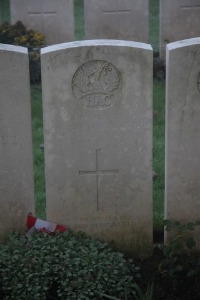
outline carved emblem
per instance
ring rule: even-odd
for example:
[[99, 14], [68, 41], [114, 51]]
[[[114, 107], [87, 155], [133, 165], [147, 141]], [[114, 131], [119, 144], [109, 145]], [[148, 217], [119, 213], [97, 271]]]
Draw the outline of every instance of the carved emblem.
[[199, 72], [197, 82], [197, 86], [200, 93], [200, 72]]
[[72, 88], [74, 96], [81, 101], [82, 105], [90, 109], [97, 109], [104, 108], [108, 107], [114, 103], [116, 97], [115, 96], [121, 85], [121, 75], [115, 66], [108, 62], [99, 60], [93, 60], [95, 61], [90, 61], [84, 64], [78, 68], [74, 75], [72, 79]]

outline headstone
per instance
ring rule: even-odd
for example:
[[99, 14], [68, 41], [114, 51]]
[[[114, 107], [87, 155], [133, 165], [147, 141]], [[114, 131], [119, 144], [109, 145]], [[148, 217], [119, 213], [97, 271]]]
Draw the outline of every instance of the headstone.
[[166, 44], [177, 41], [191, 38], [200, 36], [200, 0], [180, 0], [176, 1], [168, 0], [160, 0], [160, 54], [161, 58], [165, 57]]
[[97, 0], [84, 0], [85, 29], [85, 39], [95, 39], [99, 38], [108, 39], [119, 39], [135, 41], [142, 42], [148, 42], [148, 1], [146, 0], [104, 0], [99, 1]]
[[28, 29], [32, 29], [37, 31], [43, 34], [46, 38], [47, 44], [52, 44], [61, 43], [74, 40], [74, 19], [73, 4], [73, 0], [23, 0], [10, 0], [11, 18], [11, 23], [13, 24], [19, 20], [25, 24]]
[[34, 194], [33, 171], [32, 149], [31, 126], [30, 89], [28, 56], [27, 49], [20, 47], [0, 44], [0, 201], [1, 205], [0, 214], [0, 240], [4, 240], [4, 235], [13, 230], [24, 230], [26, 226], [26, 218], [29, 212], [34, 213]]
[[[200, 219], [200, 137], [199, 123], [200, 119], [200, 38], [196, 38], [175, 42], [167, 45], [166, 55], [167, 65], [167, 82], [166, 103], [167, 107], [166, 120], [166, 158], [165, 211], [165, 218], [173, 221], [192, 222]], [[168, 239], [168, 235], [166, 235], [166, 240]], [[198, 241], [200, 247], [200, 238]]]
[[118, 249], [131, 253], [146, 255], [152, 242], [152, 168], [151, 164], [152, 142], [152, 50], [150, 45], [139, 43], [110, 40], [94, 40], [70, 43], [43, 48], [41, 53], [44, 112], [45, 158], [46, 165], [47, 219], [68, 225], [75, 231], [83, 231], [106, 242], [114, 240]]

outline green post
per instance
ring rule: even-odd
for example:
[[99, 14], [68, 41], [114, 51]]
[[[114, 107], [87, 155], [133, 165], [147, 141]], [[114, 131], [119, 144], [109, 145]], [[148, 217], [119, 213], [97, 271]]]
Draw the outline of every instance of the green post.
[[10, 24], [10, 4], [9, 0], [0, 0], [0, 23], [9, 22]]

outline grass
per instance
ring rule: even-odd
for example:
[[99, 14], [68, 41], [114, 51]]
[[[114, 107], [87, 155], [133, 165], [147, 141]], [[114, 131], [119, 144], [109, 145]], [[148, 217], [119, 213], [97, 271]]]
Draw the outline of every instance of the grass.
[[34, 168], [35, 191], [35, 199], [36, 215], [41, 218], [45, 218], [46, 216], [45, 190], [45, 185], [44, 162], [44, 153], [43, 149], [41, 149], [40, 145], [43, 144], [43, 128], [42, 105], [42, 93], [40, 85], [33, 85], [31, 89], [32, 103], [32, 121], [33, 143]]
[[149, 41], [153, 48], [155, 52], [158, 52], [159, 48], [159, 0], [149, 0]]
[[154, 179], [153, 186], [153, 213], [154, 229], [158, 231], [162, 229], [163, 225], [164, 205], [164, 159], [165, 137], [165, 82], [163, 81], [154, 80], [153, 104], [153, 110], [158, 114], [154, 119], [153, 130], [153, 168], [157, 175]]
[[9, 4], [9, 0], [0, 0], [0, 19], [2, 23], [5, 22], [9, 22], [10, 20], [10, 13]]
[[84, 4], [83, 0], [74, 0], [74, 8], [75, 26], [75, 34], [76, 40], [83, 40], [84, 38]]

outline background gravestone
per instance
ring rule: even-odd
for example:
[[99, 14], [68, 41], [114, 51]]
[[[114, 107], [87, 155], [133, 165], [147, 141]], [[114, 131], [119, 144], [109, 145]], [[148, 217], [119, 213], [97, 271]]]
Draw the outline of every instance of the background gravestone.
[[[200, 166], [200, 132], [199, 128], [200, 112], [200, 38], [196, 38], [172, 43], [167, 46], [166, 58], [167, 62], [167, 82], [166, 103], [167, 107], [166, 118], [166, 169], [165, 200], [165, 218], [170, 220], [190, 222], [200, 219]], [[200, 239], [198, 241], [200, 247]]]
[[144, 42], [148, 42], [148, 34], [149, 30], [148, 19], [149, 15], [148, 10], [149, 9], [147, 0], [104, 0], [99, 1], [97, 0], [84, 0], [85, 29], [85, 38], [88, 39], [104, 38], [107, 39], [120, 39]]
[[165, 52], [166, 44], [177, 41], [181, 40], [200, 36], [200, 0], [178, 0], [174, 1], [170, 0], [160, 0], [160, 54], [161, 58], [165, 58]]
[[26, 25], [28, 29], [32, 29], [37, 31], [43, 34], [46, 38], [47, 44], [52, 44], [61, 43], [74, 40], [74, 21], [73, 0], [14, 0], [10, 0], [11, 20], [12, 25], [17, 21], [20, 20]]
[[0, 240], [2, 240], [4, 235], [13, 229], [17, 230], [21, 230], [25, 229], [27, 213], [34, 212], [34, 195], [33, 172], [32, 150], [31, 127], [30, 91], [29, 74], [28, 54], [26, 48], [0, 44], [0, 49], [0, 201], [1, 205], [0, 214]]
[[97, 40], [69, 43], [43, 48], [41, 52], [44, 113], [44, 120], [47, 210], [47, 218], [52, 221], [66, 224], [77, 231], [83, 231], [97, 238], [107, 241], [115, 241], [118, 249], [127, 252], [148, 255], [152, 244], [152, 168], [151, 164], [152, 154], [152, 51], [151, 46], [139, 43], [120, 41]]

